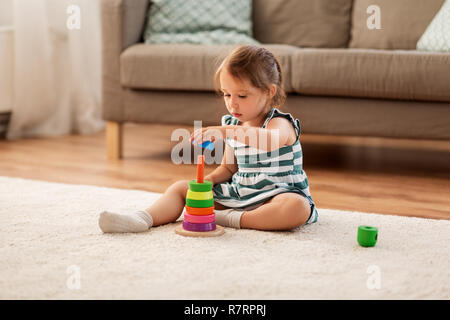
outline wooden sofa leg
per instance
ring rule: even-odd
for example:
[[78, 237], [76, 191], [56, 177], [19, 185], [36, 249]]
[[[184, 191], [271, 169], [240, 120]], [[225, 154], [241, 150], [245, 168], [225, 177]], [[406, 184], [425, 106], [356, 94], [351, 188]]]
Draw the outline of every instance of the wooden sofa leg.
[[117, 122], [107, 121], [106, 126], [106, 140], [108, 157], [110, 160], [114, 160], [121, 159], [123, 154], [122, 152], [123, 132], [123, 123]]

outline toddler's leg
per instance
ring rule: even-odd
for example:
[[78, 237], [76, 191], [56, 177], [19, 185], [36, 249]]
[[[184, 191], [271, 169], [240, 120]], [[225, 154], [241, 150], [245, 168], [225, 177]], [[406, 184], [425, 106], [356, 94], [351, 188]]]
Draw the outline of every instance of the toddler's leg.
[[99, 222], [99, 226], [103, 232], [142, 232], [147, 230], [151, 227], [160, 225], [176, 221], [183, 211], [185, 203], [185, 197], [189, 187], [188, 180], [182, 180], [176, 182], [169, 187], [162, 196], [155, 201], [150, 207], [145, 210], [141, 210], [130, 214], [120, 214], [108, 212], [107, 211], [100, 213]]
[[271, 231], [280, 230], [291, 230], [302, 225], [307, 222], [311, 210], [308, 200], [302, 196], [291, 192], [276, 195], [261, 206], [253, 210], [245, 211], [242, 215], [240, 222], [240, 228], [263, 230]]
[[100, 213], [99, 218], [99, 226], [101, 230], [105, 233], [114, 233], [137, 232], [142, 232], [146, 231], [153, 225], [153, 221], [151, 216], [147, 212], [143, 210], [139, 210], [130, 214], [120, 214], [112, 212], [104, 211]]
[[242, 228], [241, 227], [240, 223], [242, 215], [245, 211], [232, 208], [227, 208], [229, 209], [217, 210], [215, 208], [215, 221], [218, 225], [226, 227], [230, 227], [238, 229]]
[[236, 228], [236, 229], [240, 229], [240, 221], [241, 217], [244, 212], [243, 210], [240, 210], [226, 207], [219, 203], [215, 201], [214, 201], [215, 223], [221, 226]]
[[272, 231], [273, 230], [290, 230], [302, 225], [308, 220], [310, 213], [310, 206], [307, 199], [295, 193], [288, 193], [278, 194], [265, 202], [242, 210], [229, 208], [224, 210], [215, 210], [216, 216], [216, 223], [222, 226], [240, 229], [242, 228]]

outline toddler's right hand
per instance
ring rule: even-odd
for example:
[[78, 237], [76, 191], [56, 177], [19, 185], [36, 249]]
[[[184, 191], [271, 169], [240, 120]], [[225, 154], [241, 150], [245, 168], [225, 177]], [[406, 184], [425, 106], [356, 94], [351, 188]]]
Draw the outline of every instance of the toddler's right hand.
[[[201, 145], [201, 147], [209, 150], [213, 150], [214, 146], [213, 142], [211, 141], [204, 141]], [[192, 144], [194, 144], [197, 142], [194, 140], [193, 139]], [[200, 145], [200, 143], [197, 144]]]
[[212, 185], [214, 186], [215, 183], [213, 178], [211, 177], [213, 176], [207, 175], [204, 177], [204, 180], [209, 181], [211, 181]]

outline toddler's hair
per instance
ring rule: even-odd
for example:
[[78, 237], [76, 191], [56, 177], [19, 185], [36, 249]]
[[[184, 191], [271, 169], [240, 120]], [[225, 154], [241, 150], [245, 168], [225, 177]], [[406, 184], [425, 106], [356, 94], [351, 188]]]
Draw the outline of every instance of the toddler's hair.
[[269, 107], [276, 107], [280, 108], [284, 105], [286, 98], [286, 94], [283, 87], [283, 79], [280, 64], [277, 58], [268, 50], [264, 48], [252, 45], [243, 45], [234, 49], [222, 62], [215, 73], [214, 80], [214, 87], [217, 94], [223, 95], [220, 86], [220, 72], [225, 69], [234, 77], [241, 79], [248, 79], [254, 87], [266, 91], [270, 91], [270, 84], [276, 85], [277, 89], [276, 93], [269, 103]]

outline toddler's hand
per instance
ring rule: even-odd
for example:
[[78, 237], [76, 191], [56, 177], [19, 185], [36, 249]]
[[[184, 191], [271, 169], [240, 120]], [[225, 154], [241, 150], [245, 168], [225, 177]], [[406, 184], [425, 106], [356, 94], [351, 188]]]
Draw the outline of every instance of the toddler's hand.
[[198, 144], [202, 144], [204, 141], [208, 141], [213, 142], [218, 138], [222, 138], [222, 134], [221, 127], [219, 126], [211, 126], [209, 127], [208, 127], [197, 129], [191, 134], [190, 141], [191, 142], [193, 141]]
[[213, 178], [211, 177], [213, 176], [206, 175], [204, 178], [205, 181], [211, 181], [213, 186], [214, 186], [215, 183]]

